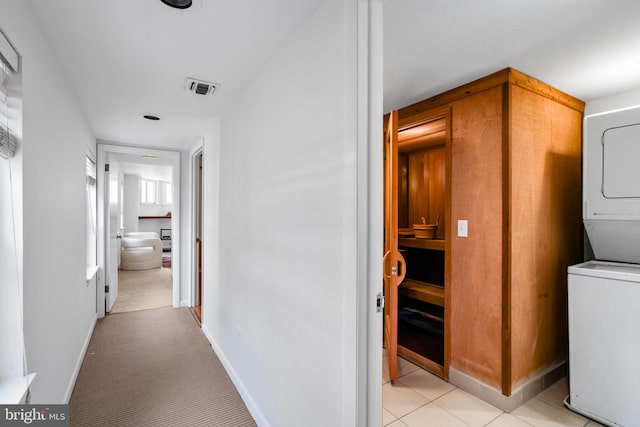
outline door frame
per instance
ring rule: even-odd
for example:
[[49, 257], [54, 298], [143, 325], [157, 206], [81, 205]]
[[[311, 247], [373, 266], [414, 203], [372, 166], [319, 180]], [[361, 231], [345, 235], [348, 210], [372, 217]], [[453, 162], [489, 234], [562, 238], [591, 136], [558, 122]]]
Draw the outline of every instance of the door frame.
[[383, 233], [384, 212], [383, 207], [383, 153], [382, 149], [383, 131], [383, 0], [358, 0], [357, 5], [357, 32], [354, 37], [357, 48], [357, 81], [352, 83], [356, 88], [356, 117], [348, 117], [356, 124], [357, 188], [357, 206], [356, 225], [357, 229], [356, 314], [357, 355], [356, 426], [382, 426], [382, 348], [383, 316], [382, 307], [378, 307], [378, 298], [382, 296], [383, 285], [382, 280]]
[[[196, 192], [198, 188], [197, 179], [198, 181], [197, 157], [204, 154], [204, 146], [201, 144], [190, 152], [191, 182], [189, 189], [191, 196], [191, 222], [189, 242], [191, 255], [190, 260], [191, 277], [190, 286], [190, 294], [189, 303], [190, 307], [195, 307], [199, 301], [202, 307], [202, 295], [197, 295], [198, 279], [198, 256], [196, 243], [196, 230], [198, 222], [198, 214], [197, 209], [198, 205]], [[200, 188], [202, 196], [200, 203], [201, 210], [200, 214], [204, 217], [204, 193], [202, 187], [203, 181]], [[204, 168], [204, 161], [201, 166]], [[201, 218], [202, 222], [205, 219]], [[203, 234], [203, 229], [200, 233]], [[201, 221], [201, 227], [203, 226]]]
[[151, 155], [172, 159], [172, 176], [173, 204], [171, 221], [172, 233], [172, 258], [176, 261], [172, 263], [173, 301], [174, 308], [180, 306], [180, 225], [181, 197], [180, 192], [181, 188], [180, 177], [180, 151], [120, 145], [98, 142], [96, 160], [97, 178], [97, 257], [101, 279], [97, 281], [96, 298], [96, 310], [99, 318], [105, 317], [105, 276], [106, 262], [105, 245], [108, 238], [105, 234], [104, 197], [104, 176], [105, 160], [108, 153], [143, 155]]

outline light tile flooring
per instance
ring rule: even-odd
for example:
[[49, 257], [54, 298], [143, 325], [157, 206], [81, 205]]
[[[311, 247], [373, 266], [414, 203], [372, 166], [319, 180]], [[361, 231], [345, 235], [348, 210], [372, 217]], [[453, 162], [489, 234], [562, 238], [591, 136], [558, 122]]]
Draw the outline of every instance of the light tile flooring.
[[398, 378], [393, 385], [389, 381], [388, 369], [385, 354], [383, 360], [383, 425], [390, 427], [477, 427], [485, 426], [494, 427], [594, 427], [602, 425], [564, 408], [563, 401], [568, 393], [568, 384], [566, 378], [559, 381], [509, 414], [448, 383], [434, 375], [399, 357]]

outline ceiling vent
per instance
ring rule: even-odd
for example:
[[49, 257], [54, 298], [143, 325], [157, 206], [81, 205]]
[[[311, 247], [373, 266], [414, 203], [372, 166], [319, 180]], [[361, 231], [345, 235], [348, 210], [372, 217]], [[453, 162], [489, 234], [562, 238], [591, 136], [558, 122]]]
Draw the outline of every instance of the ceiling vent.
[[202, 95], [204, 96], [209, 95], [213, 95], [215, 91], [219, 85], [214, 83], [198, 80], [192, 78], [188, 78], [186, 82], [186, 89], [198, 95]]

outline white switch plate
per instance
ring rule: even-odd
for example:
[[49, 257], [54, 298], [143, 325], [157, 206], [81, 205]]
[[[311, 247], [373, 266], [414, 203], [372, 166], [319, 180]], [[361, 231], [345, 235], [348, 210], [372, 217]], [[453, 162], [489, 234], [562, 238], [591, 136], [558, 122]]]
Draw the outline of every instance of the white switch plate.
[[468, 237], [468, 221], [466, 220], [458, 220], [458, 237]]

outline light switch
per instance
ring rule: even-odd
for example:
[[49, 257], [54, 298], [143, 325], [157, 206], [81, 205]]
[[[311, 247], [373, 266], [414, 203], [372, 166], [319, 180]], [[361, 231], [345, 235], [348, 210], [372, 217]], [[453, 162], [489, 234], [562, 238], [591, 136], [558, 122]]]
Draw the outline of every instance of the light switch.
[[458, 220], [458, 237], [468, 237], [468, 221], [466, 220]]

